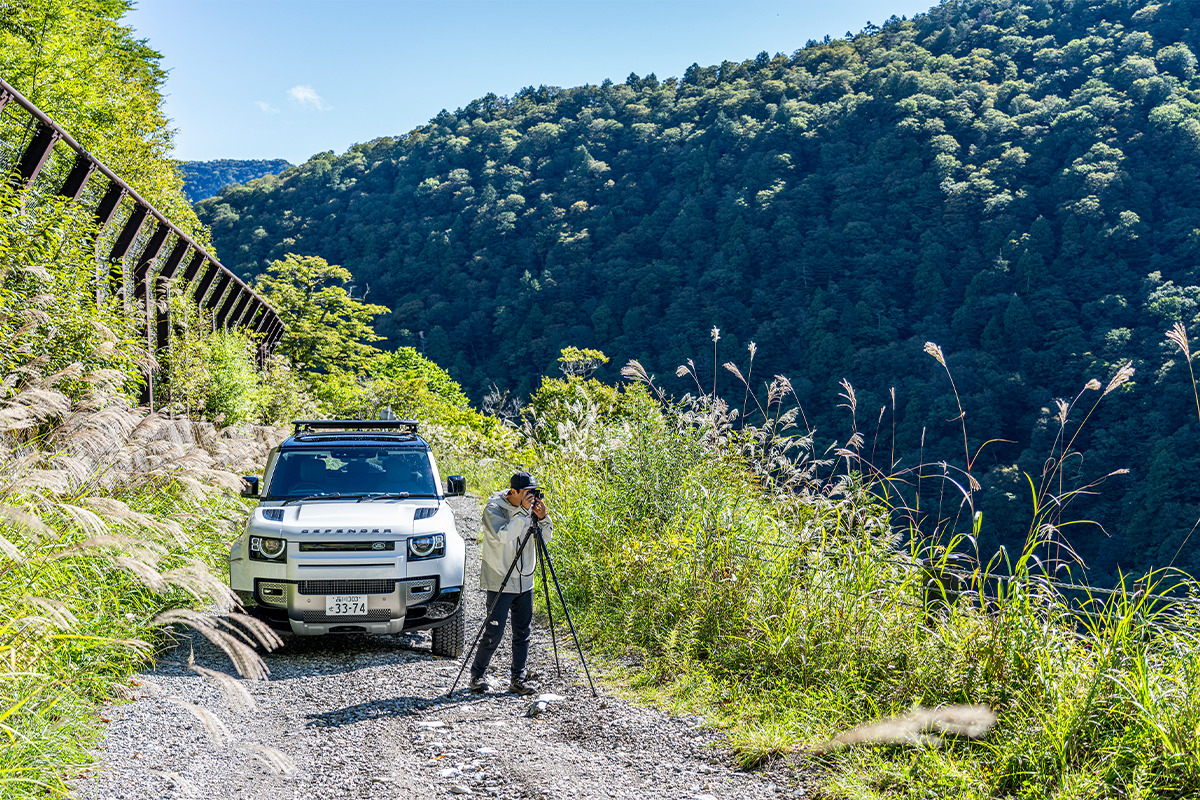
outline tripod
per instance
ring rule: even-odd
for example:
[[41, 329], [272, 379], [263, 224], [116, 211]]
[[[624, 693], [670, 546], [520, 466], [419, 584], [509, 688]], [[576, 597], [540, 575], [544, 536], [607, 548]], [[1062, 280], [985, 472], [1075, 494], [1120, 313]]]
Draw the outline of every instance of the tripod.
[[512, 574], [516, 570], [525, 549], [532, 539], [540, 562], [542, 583], [550, 629], [557, 675], [561, 679], [561, 670], [551, 606], [551, 598], [548, 587], [547, 574], [547, 566], [554, 584], [561, 607], [591, 690], [594, 697], [598, 697], [585, 659], [545, 542], [541, 536], [540, 525], [536, 517], [531, 514], [530, 525], [522, 537], [516, 553], [501, 582], [500, 588], [486, 614], [484, 620], [466, 653], [459, 671], [446, 696], [452, 695], [482, 637], [483, 632]]

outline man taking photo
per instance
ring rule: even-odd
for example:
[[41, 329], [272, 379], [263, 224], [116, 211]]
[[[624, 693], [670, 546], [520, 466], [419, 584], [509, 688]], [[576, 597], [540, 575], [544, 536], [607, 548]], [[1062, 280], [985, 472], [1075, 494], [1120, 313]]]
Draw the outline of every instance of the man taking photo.
[[526, 682], [526, 664], [531, 634], [537, 551], [536, 542], [531, 541], [525, 546], [506, 584], [500, 585], [516, 558], [521, 539], [529, 528], [531, 517], [539, 522], [542, 539], [548, 543], [552, 536], [552, 524], [540, 495], [540, 488], [530, 472], [523, 471], [512, 475], [509, 490], [494, 493], [482, 512], [482, 555], [480, 585], [486, 592], [486, 607], [492, 611], [485, 623], [482, 639], [471, 667], [470, 690], [479, 693], [489, 689], [486, 670], [502, 638], [508, 616], [512, 618], [512, 660], [509, 693], [523, 696], [533, 694], [536, 690]]

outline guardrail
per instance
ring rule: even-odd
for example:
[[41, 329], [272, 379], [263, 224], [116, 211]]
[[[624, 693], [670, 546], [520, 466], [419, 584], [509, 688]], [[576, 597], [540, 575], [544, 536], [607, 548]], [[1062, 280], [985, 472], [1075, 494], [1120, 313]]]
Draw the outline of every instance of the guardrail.
[[[211, 311], [217, 328], [239, 328], [261, 335], [260, 353], [264, 356], [272, 350], [285, 330], [277, 312], [260, 296], [81, 145], [67, 131], [4, 80], [0, 78], [0, 123], [16, 107], [24, 111], [19, 144], [0, 140], [0, 174], [13, 174], [22, 185], [36, 192], [55, 194], [91, 208], [99, 231], [97, 246], [98, 270], [96, 292], [99, 300], [104, 291], [128, 298], [130, 288], [134, 301], [145, 301], [147, 342], [151, 352], [160, 352], [169, 339], [171, 321], [166, 292], [171, 283], [189, 288], [194, 284], [193, 297], [197, 305]], [[154, 403], [154, 377], [148, 375], [147, 402]]]

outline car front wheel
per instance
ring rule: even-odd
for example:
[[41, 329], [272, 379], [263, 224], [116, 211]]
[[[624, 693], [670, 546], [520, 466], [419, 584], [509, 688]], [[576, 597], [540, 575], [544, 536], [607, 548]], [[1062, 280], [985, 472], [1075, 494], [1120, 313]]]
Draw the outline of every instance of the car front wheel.
[[432, 653], [437, 656], [456, 658], [462, 654], [464, 647], [465, 637], [463, 610], [461, 604], [450, 620], [443, 625], [431, 631], [432, 639]]

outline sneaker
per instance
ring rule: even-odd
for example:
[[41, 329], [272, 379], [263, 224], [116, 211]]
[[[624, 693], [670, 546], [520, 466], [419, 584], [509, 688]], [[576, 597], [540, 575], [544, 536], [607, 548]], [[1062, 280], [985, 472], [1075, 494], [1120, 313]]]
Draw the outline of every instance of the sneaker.
[[486, 676], [472, 676], [468, 685], [469, 690], [474, 693], [483, 693], [491, 689], [490, 684]]
[[508, 688], [508, 693], [518, 696], [528, 696], [536, 693], [538, 690], [523, 680], [519, 679], [513, 679]]

